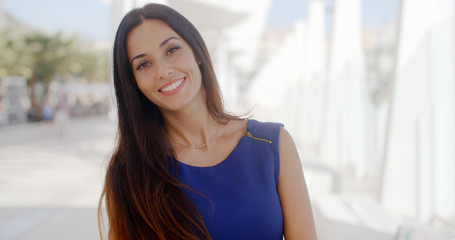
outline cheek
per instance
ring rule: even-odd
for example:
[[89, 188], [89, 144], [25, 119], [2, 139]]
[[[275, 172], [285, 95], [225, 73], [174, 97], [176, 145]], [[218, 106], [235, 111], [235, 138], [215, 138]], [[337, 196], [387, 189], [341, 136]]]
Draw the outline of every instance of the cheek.
[[136, 77], [135, 80], [138, 87], [140, 91], [144, 93], [144, 89], [145, 87], [144, 80], [143, 82], [140, 78]]
[[144, 94], [146, 95], [146, 85], [145, 87], [142, 83], [141, 85], [138, 81], [138, 86], [140, 91]]
[[154, 101], [152, 100], [153, 96], [153, 86], [151, 85], [149, 81], [137, 81], [137, 85], [139, 89], [145, 97], [149, 99], [150, 101]]
[[142, 73], [140, 74], [135, 74], [135, 79], [137, 84], [139, 88], [142, 92], [146, 91], [150, 91], [153, 86], [153, 82], [152, 79], [149, 74], [146, 74]]
[[199, 67], [199, 65], [197, 65], [195, 69], [195, 75], [201, 82], [202, 84], [202, 73]]
[[191, 61], [191, 62], [187, 60], [186, 63], [186, 68], [190, 70], [194, 78], [200, 78], [201, 76], [201, 72], [198, 64]]

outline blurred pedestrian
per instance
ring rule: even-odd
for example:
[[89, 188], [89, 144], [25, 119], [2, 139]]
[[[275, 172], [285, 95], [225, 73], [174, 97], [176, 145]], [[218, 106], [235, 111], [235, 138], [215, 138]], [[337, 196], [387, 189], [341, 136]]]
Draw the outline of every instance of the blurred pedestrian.
[[69, 123], [70, 118], [69, 113], [69, 109], [67, 95], [68, 94], [62, 93], [60, 94], [59, 94], [57, 103], [55, 109], [54, 125], [58, 135], [63, 136], [67, 134], [67, 127]]
[[124, 17], [118, 28], [114, 45], [114, 81], [118, 111], [118, 142], [107, 170], [103, 195], [100, 202], [105, 198], [109, 222], [109, 239], [135, 240], [144, 239], [243, 239], [268, 239], [281, 240], [284, 236], [288, 239], [316, 239], [311, 207], [303, 174], [296, 148], [291, 137], [281, 124], [261, 122], [228, 114], [223, 107], [220, 91], [206, 45], [197, 30], [186, 18], [167, 6], [156, 4], [149, 4], [142, 8], [133, 10]]
[[47, 95], [44, 100], [42, 108], [42, 118], [43, 122], [44, 132], [45, 135], [49, 135], [52, 129], [53, 120], [54, 116], [54, 108], [52, 104], [51, 103], [49, 95]]

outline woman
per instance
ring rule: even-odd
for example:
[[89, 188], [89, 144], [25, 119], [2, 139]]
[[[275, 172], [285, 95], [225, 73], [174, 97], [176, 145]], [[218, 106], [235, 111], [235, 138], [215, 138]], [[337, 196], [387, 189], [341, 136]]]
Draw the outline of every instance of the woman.
[[218, 85], [207, 49], [199, 33], [190, 22], [174, 10], [166, 6], [155, 4], [149, 4], [142, 8], [133, 10], [126, 15], [119, 26], [114, 43], [114, 81], [119, 120], [117, 145], [107, 170], [104, 190], [100, 205], [105, 197], [109, 223], [109, 239], [282, 239], [283, 235], [288, 239], [316, 239], [310, 203], [297, 152], [289, 133], [278, 124], [247, 120], [228, 114], [224, 111]]

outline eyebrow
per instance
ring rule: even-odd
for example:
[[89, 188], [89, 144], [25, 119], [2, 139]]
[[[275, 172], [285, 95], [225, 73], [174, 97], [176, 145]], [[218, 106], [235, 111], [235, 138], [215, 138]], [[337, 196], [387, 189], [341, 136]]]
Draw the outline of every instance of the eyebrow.
[[[178, 39], [175, 37], [171, 37], [167, 39], [162, 42], [159, 46], [159, 47], [163, 47], [166, 43], [173, 39]], [[144, 54], [140, 54], [132, 58], [131, 62], [130, 60], [131, 64], [132, 64], [135, 59], [144, 57], [146, 55]]]
[[178, 39], [175, 37], [171, 37], [163, 41], [160, 45], [161, 48], [163, 46], [172, 39]]

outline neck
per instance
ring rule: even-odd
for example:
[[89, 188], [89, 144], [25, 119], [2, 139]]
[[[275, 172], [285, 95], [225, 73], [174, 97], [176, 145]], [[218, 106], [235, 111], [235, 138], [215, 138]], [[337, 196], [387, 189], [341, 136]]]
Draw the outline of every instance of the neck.
[[218, 133], [219, 125], [208, 112], [207, 107], [204, 105], [201, 110], [201, 106], [195, 107], [192, 111], [192, 108], [187, 108], [184, 110], [176, 112], [163, 112], [163, 116], [165, 123], [165, 128], [169, 138], [175, 143], [182, 146], [199, 146], [204, 144], [208, 144], [211, 139]]

